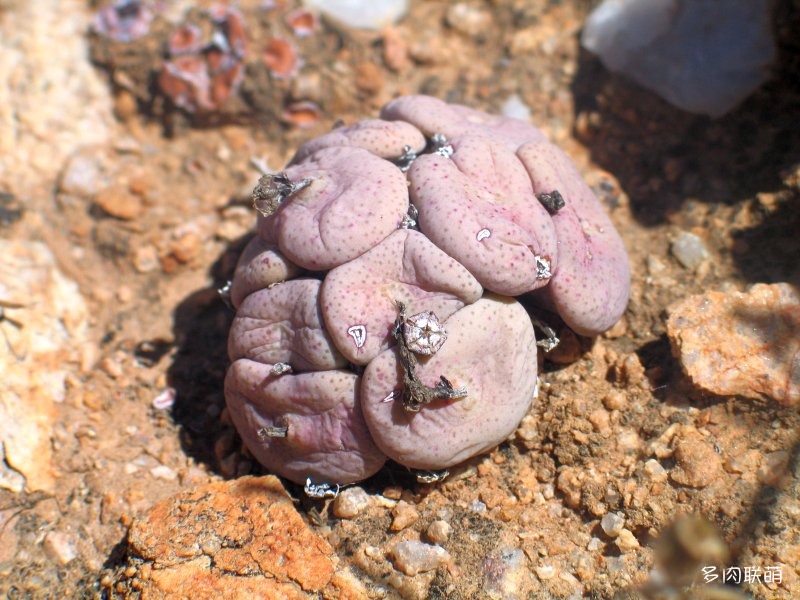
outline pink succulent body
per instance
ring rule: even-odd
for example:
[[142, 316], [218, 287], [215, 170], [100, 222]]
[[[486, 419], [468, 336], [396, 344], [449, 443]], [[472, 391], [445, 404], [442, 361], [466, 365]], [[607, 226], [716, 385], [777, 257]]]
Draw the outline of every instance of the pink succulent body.
[[338, 129], [302, 145], [284, 173], [263, 178], [253, 195], [260, 215], [257, 233], [240, 258], [231, 287], [231, 299], [238, 312], [229, 337], [230, 367], [224, 387], [232, 419], [254, 456], [272, 471], [298, 482], [350, 483], [373, 475], [387, 458], [413, 469], [442, 470], [493, 448], [513, 432], [533, 401], [537, 379], [536, 342], [529, 314], [514, 297], [530, 294], [534, 302], [555, 313], [578, 334], [594, 336], [614, 325], [626, 307], [630, 282], [626, 252], [612, 222], [569, 158], [529, 123], [491, 115], [424, 96], [408, 96], [391, 101], [376, 118]]

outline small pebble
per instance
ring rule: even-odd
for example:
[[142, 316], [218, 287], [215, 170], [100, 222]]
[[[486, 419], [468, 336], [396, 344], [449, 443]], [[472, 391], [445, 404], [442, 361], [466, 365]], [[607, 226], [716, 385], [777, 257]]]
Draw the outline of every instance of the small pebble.
[[487, 511], [487, 507], [485, 503], [477, 499], [470, 504], [470, 510], [476, 513], [481, 514], [485, 513]]
[[630, 530], [626, 529], [622, 529], [615, 541], [616, 545], [623, 554], [634, 550], [640, 546], [638, 541]]
[[181, 234], [170, 246], [171, 253], [179, 263], [186, 263], [190, 262], [200, 254], [201, 248], [201, 241], [199, 235], [193, 231], [188, 231]]
[[588, 419], [593, 426], [596, 432], [603, 433], [609, 431], [610, 427], [610, 417], [608, 411], [603, 409], [598, 409], [589, 414]]
[[467, 3], [461, 2], [451, 5], [447, 12], [446, 17], [447, 25], [460, 33], [471, 37], [475, 37], [487, 31], [491, 24], [491, 13], [480, 9]]
[[398, 486], [387, 486], [383, 491], [383, 496], [389, 499], [394, 500], [400, 500], [402, 493], [403, 489]]
[[598, 551], [603, 548], [603, 543], [600, 539], [596, 537], [592, 537], [587, 545], [587, 550], [594, 552]]
[[656, 255], [648, 255], [646, 261], [646, 265], [648, 274], [652, 277], [656, 277], [661, 275], [666, 271], [667, 267], [663, 261], [659, 259]]
[[[291, 29], [295, 36], [301, 38], [308, 37], [315, 34], [319, 28], [319, 20], [316, 14], [303, 8], [299, 8], [292, 11], [285, 16], [285, 23]], [[305, 3], [313, 6], [313, 2], [310, 1]]]
[[518, 94], [513, 94], [508, 97], [501, 107], [501, 113], [506, 117], [518, 119], [529, 122], [531, 114], [530, 108], [526, 105]]
[[233, 428], [227, 428], [220, 433], [214, 442], [213, 447], [214, 456], [216, 457], [218, 461], [222, 461], [234, 451], [236, 437]]
[[552, 483], [544, 483], [541, 488], [544, 499], [549, 500], [553, 499], [555, 495], [555, 491], [554, 487]]
[[398, 543], [392, 548], [390, 555], [396, 568], [409, 576], [414, 576], [419, 573], [433, 570], [450, 561], [450, 555], [442, 546], [426, 544], [416, 541], [404, 541]]
[[177, 479], [177, 474], [174, 470], [169, 467], [165, 465], [160, 465], [150, 469], [152, 476], [158, 479], [161, 479], [169, 481], [173, 481]]
[[782, 450], [765, 454], [762, 463], [757, 472], [757, 478], [761, 483], [773, 486], [777, 485], [783, 476], [787, 474], [790, 456], [788, 452]]
[[520, 585], [526, 576], [528, 569], [528, 563], [522, 550], [518, 548], [507, 547], [495, 550], [486, 557], [483, 562], [484, 589], [488, 592], [489, 597], [496, 598], [520, 598]]
[[134, 292], [130, 287], [126, 285], [122, 285], [117, 291], [117, 298], [122, 304], [126, 304], [132, 300], [134, 296]]
[[389, 69], [395, 72], [403, 71], [412, 66], [408, 56], [408, 49], [407, 44], [398, 30], [391, 27], [385, 27], [382, 32], [383, 56], [384, 62]]
[[393, 508], [392, 513], [393, 519], [390, 528], [391, 531], [400, 531], [415, 523], [419, 518], [419, 513], [415, 508], [405, 501], [399, 501], [397, 505]]
[[357, 89], [370, 95], [375, 95], [380, 92], [384, 84], [383, 72], [375, 63], [369, 62], [364, 62], [357, 65], [355, 69], [356, 75], [355, 81]]
[[378, 494], [373, 497], [373, 498], [377, 506], [383, 508], [394, 508], [397, 504], [397, 500], [393, 500], [382, 495]]
[[82, 153], [77, 153], [69, 159], [62, 174], [59, 187], [61, 192], [81, 197], [90, 197], [97, 193], [99, 188], [103, 183], [102, 167], [96, 158]]
[[611, 537], [617, 537], [623, 529], [625, 522], [624, 516], [620, 513], [606, 513], [601, 520], [601, 527], [606, 534]]
[[0, 488], [9, 490], [16, 493], [21, 493], [25, 488], [26, 481], [24, 475], [12, 469], [5, 466], [5, 461], [0, 462]]
[[100, 364], [100, 368], [110, 377], [114, 379], [120, 377], [123, 373], [122, 367], [118, 361], [111, 357], [107, 357], [102, 360]]
[[595, 575], [594, 562], [591, 556], [588, 553], [580, 552], [573, 555], [573, 566], [575, 574], [581, 581], [588, 581]]
[[606, 558], [606, 566], [610, 574], [615, 574], [620, 572], [624, 570], [625, 564], [624, 558], [620, 557], [615, 557], [611, 556]]
[[602, 401], [604, 406], [608, 410], [620, 410], [626, 407], [627, 403], [625, 396], [622, 392], [617, 391], [613, 391], [604, 397]]
[[572, 508], [576, 508], [580, 505], [581, 493], [583, 483], [581, 477], [581, 472], [576, 469], [568, 467], [563, 470], [559, 475], [557, 479], [557, 487], [564, 495], [566, 504]]
[[75, 548], [74, 540], [66, 534], [61, 532], [51, 531], [46, 534], [43, 543], [43, 547], [46, 553], [51, 559], [63, 565], [67, 564], [77, 556]]
[[134, 268], [140, 273], [145, 273], [150, 272], [158, 268], [159, 264], [157, 249], [152, 245], [147, 244], [138, 247], [134, 250], [133, 259]]
[[642, 441], [637, 432], [632, 430], [625, 431], [622, 431], [617, 437], [617, 444], [620, 451], [627, 454], [634, 454], [638, 452], [642, 445]]
[[158, 410], [163, 410], [172, 407], [176, 398], [176, 392], [175, 388], [169, 387], [165, 389], [154, 398], [152, 402], [153, 407]]
[[333, 506], [333, 513], [337, 518], [350, 519], [354, 517], [367, 508], [370, 502], [370, 497], [363, 488], [357, 486], [344, 489], [339, 494], [334, 501]]
[[426, 534], [428, 540], [435, 544], [444, 544], [448, 539], [453, 528], [445, 521], [441, 520], [435, 520], [427, 527]]
[[235, 476], [239, 466], [240, 456], [238, 452], [232, 452], [231, 454], [219, 461], [219, 470], [222, 475], [227, 478], [231, 478]]
[[534, 568], [537, 576], [540, 580], [545, 581], [551, 579], [555, 576], [556, 572], [555, 567], [548, 565], [541, 565]]
[[670, 250], [673, 255], [683, 267], [693, 271], [697, 269], [700, 265], [710, 255], [701, 239], [696, 235], [682, 230], [671, 242]]
[[644, 465], [644, 473], [651, 481], [658, 482], [664, 482], [667, 478], [667, 472], [661, 464], [656, 459], [649, 459]]

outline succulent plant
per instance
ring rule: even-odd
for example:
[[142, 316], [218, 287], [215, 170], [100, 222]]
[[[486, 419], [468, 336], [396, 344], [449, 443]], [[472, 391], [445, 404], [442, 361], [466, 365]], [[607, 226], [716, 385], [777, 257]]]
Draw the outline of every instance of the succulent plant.
[[230, 368], [224, 385], [230, 416], [254, 456], [270, 470], [297, 482], [351, 483], [376, 473], [388, 457], [410, 468], [437, 472], [493, 448], [515, 430], [534, 398], [537, 380], [537, 344], [530, 315], [515, 297], [530, 296], [532, 303], [558, 315], [577, 334], [593, 337], [614, 325], [627, 305], [630, 277], [626, 253], [616, 229], [570, 159], [527, 122], [496, 116], [420, 95], [397, 98], [382, 109], [381, 117], [338, 128], [301, 146], [284, 172], [263, 176], [252, 197], [259, 212], [257, 233], [240, 257], [229, 292], [237, 313], [229, 337]]

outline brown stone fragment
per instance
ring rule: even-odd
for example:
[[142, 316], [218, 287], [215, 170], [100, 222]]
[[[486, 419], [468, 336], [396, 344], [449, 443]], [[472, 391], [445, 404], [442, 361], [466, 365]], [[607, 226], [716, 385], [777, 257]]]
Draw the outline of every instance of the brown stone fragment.
[[190, 262], [199, 256], [202, 249], [200, 237], [194, 231], [187, 231], [174, 240], [171, 245], [171, 255], [179, 262], [184, 264]]
[[401, 33], [396, 29], [388, 26], [382, 31], [383, 58], [386, 65], [389, 69], [395, 72], [405, 71], [412, 65], [408, 55], [408, 47]]
[[711, 292], [690, 297], [670, 307], [667, 331], [674, 353], [680, 360], [683, 369], [695, 386], [714, 394], [723, 396], [736, 395], [756, 399], [768, 397], [787, 405], [800, 403], [800, 296], [789, 284], [756, 284], [746, 293]]
[[677, 464], [670, 472], [671, 479], [681, 485], [696, 488], [704, 488], [723, 474], [721, 457], [714, 451], [712, 446], [700, 433], [693, 429], [687, 429], [682, 431], [673, 438], [674, 458]]
[[355, 82], [358, 89], [370, 95], [374, 95], [380, 92], [384, 84], [383, 75], [382, 71], [376, 64], [369, 62], [364, 62], [356, 65], [356, 78]]
[[413, 506], [406, 502], [401, 500], [392, 511], [393, 519], [390, 528], [391, 531], [400, 531], [414, 524], [419, 518], [419, 513]]
[[132, 220], [136, 219], [142, 215], [144, 208], [143, 203], [141, 198], [122, 185], [107, 187], [96, 194], [95, 200], [95, 204], [106, 213], [111, 216], [123, 220]]
[[[337, 598], [365, 598], [364, 591], [353, 579], [336, 571], [334, 552], [327, 542], [312, 532], [303, 521], [278, 479], [273, 476], [263, 476], [213, 483], [178, 494], [158, 503], [132, 525], [128, 536], [129, 554], [138, 566], [143, 598], [187, 597], [198, 598], [224, 597]], [[141, 576], [147, 567], [147, 577]]]

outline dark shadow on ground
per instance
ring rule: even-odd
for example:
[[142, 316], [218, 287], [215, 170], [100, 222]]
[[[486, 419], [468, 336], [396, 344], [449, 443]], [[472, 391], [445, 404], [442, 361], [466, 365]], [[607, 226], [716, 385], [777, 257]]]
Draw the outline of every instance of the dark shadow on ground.
[[185, 453], [199, 463], [203, 463], [215, 472], [220, 473], [218, 462], [215, 457], [214, 445], [220, 434], [226, 427], [221, 418], [224, 407], [223, 382], [228, 363], [227, 350], [227, 335], [234, 313], [223, 301], [217, 290], [231, 278], [239, 255], [251, 236], [245, 236], [231, 244], [210, 269], [213, 282], [211, 286], [193, 291], [176, 307], [173, 317], [173, 331], [177, 351], [168, 370], [168, 384], [176, 390], [176, 399], [172, 409], [172, 417], [181, 429], [180, 440]]
[[629, 197], [634, 216], [644, 225], [652, 226], [665, 222], [689, 200], [715, 203], [732, 204], [761, 192], [776, 191], [782, 188], [781, 172], [800, 162], [800, 6], [790, 0], [782, 0], [776, 16], [779, 44], [779, 59], [775, 65], [773, 78], [735, 110], [718, 119], [689, 114], [671, 106], [654, 94], [623, 77], [607, 71], [595, 56], [582, 50], [577, 73], [572, 85], [576, 118], [575, 136], [590, 148], [593, 161], [614, 174]]
[[[774, 198], [764, 198], [764, 202], [759, 202], [756, 211], [763, 213], [757, 216], [757, 222], [749, 227], [732, 231], [735, 249], [734, 258], [737, 266], [742, 274], [748, 281], [768, 283], [787, 282], [800, 290], [800, 210], [800, 186], [773, 209], [770, 205]], [[798, 130], [800, 130], [800, 111], [797, 112]]]

